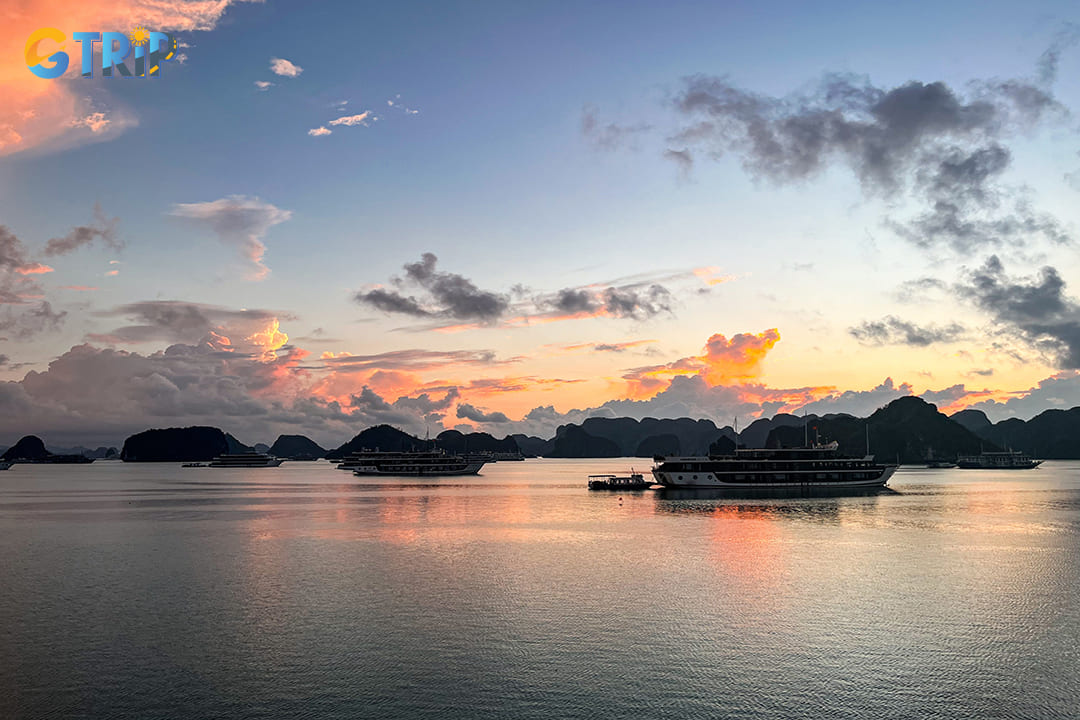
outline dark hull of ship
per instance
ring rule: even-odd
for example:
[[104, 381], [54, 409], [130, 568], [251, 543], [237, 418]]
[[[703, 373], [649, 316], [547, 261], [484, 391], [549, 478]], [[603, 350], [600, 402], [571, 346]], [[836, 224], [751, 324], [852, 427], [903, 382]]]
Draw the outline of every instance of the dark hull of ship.
[[970, 461], [960, 460], [955, 467], [966, 469], [1001, 469], [1005, 470], [1016, 469], [1032, 469], [1038, 467], [1042, 462], [1042, 460], [1032, 460], [1007, 464], [986, 463], [979, 461]]
[[388, 464], [384, 465], [359, 465], [351, 468], [355, 476], [410, 476], [419, 477], [454, 476], [477, 475], [485, 462], [471, 461], [463, 464], [451, 464], [440, 466], [428, 466], [403, 464], [399, 465]]

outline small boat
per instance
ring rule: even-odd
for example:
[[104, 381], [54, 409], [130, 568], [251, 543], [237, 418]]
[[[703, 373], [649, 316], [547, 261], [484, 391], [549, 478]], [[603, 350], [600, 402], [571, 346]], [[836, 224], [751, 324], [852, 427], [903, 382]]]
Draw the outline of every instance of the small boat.
[[926, 457], [926, 467], [932, 469], [947, 469], [957, 467], [957, 464], [954, 462], [934, 457], [933, 449], [929, 447]]
[[8, 470], [14, 463], [4, 460], [0, 460], [0, 471]]
[[592, 490], [642, 490], [649, 489], [653, 483], [650, 481], [646, 481], [643, 474], [631, 471], [628, 476], [620, 476], [612, 474], [601, 474], [588, 476], [588, 487]]

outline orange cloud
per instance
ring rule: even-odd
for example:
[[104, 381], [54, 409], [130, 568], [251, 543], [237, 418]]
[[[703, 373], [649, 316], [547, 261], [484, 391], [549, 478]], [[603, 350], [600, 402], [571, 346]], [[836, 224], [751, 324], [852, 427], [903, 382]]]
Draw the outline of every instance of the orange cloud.
[[717, 386], [731, 381], [740, 382], [758, 376], [761, 370], [761, 364], [767, 354], [780, 339], [779, 331], [775, 327], [758, 334], [740, 333], [729, 339], [721, 334], [714, 334], [707, 341], [703, 355], [682, 358], [667, 364], [635, 368], [627, 372], [622, 378], [628, 382], [628, 397], [634, 399], [646, 399], [666, 388], [673, 378], [679, 376], [700, 376], [711, 386]]
[[[55, 150], [111, 138], [139, 122], [132, 113], [106, 98], [104, 107], [88, 99], [87, 83], [107, 84], [100, 81], [100, 73], [92, 80], [81, 79], [80, 46], [71, 39], [71, 33], [79, 31], [125, 31], [137, 25], [162, 32], [211, 30], [233, 0], [130, 0], [126, 2], [107, 0], [6, 0], [0, 15], [0, 54], [5, 60], [0, 66], [0, 96], [5, 100], [0, 106], [0, 156], [32, 150]], [[66, 37], [60, 48], [71, 58], [67, 72], [58, 80], [44, 80], [32, 74], [23, 60], [26, 40], [32, 32], [43, 27], [58, 27]], [[53, 40], [42, 42], [42, 52], [54, 51]]]
[[279, 331], [279, 320], [275, 318], [270, 320], [266, 327], [257, 331], [246, 338], [247, 342], [261, 349], [265, 355], [273, 355], [274, 352], [284, 346], [288, 341], [288, 334]]
[[21, 267], [16, 267], [15, 272], [21, 275], [32, 275], [50, 273], [55, 271], [52, 267], [38, 263], [32, 263]]
[[713, 286], [732, 281], [736, 279], [735, 275], [719, 275], [720, 268], [716, 267], [710, 266], [706, 267], [696, 268], [692, 271], [694, 275], [701, 279], [706, 285]]

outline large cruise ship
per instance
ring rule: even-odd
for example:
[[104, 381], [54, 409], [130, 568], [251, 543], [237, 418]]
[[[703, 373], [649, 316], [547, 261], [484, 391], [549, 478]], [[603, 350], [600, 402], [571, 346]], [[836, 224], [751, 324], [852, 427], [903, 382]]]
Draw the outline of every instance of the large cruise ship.
[[896, 465], [877, 463], [872, 455], [856, 458], [839, 455], [837, 442], [805, 448], [777, 449], [738, 449], [731, 455], [700, 457], [673, 457], [657, 456], [652, 473], [657, 483], [674, 488], [761, 488], [844, 487], [871, 488], [884, 486], [896, 470]]
[[251, 452], [247, 453], [224, 454], [216, 457], [209, 463], [209, 467], [244, 468], [267, 467], [278, 467], [284, 460], [264, 453]]
[[430, 451], [404, 452], [363, 451], [349, 455], [337, 467], [342, 470], [350, 470], [359, 476], [383, 475], [408, 476], [452, 476], [477, 474], [484, 464], [485, 460], [471, 457], [467, 458], [456, 455], [449, 455], [439, 449]]
[[956, 462], [959, 468], [978, 469], [1031, 469], [1040, 465], [1044, 461], [1034, 459], [1025, 453], [1018, 451], [1006, 451], [1002, 452], [983, 452], [978, 455], [959, 455]]

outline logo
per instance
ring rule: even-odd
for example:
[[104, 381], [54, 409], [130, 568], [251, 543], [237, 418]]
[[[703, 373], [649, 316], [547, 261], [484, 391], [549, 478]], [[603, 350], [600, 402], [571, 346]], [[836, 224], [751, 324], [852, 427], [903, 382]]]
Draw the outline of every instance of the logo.
[[[172, 34], [149, 31], [140, 26], [127, 33], [117, 32], [72, 32], [72, 40], [80, 45], [82, 78], [93, 78], [95, 43], [100, 45], [101, 71], [102, 77], [160, 77], [161, 63], [172, 61], [176, 56], [178, 44]], [[40, 28], [29, 35], [24, 52], [27, 67], [37, 76], [44, 79], [54, 79], [63, 75], [69, 67], [70, 57], [64, 50], [66, 37], [63, 32], [55, 28]]]

